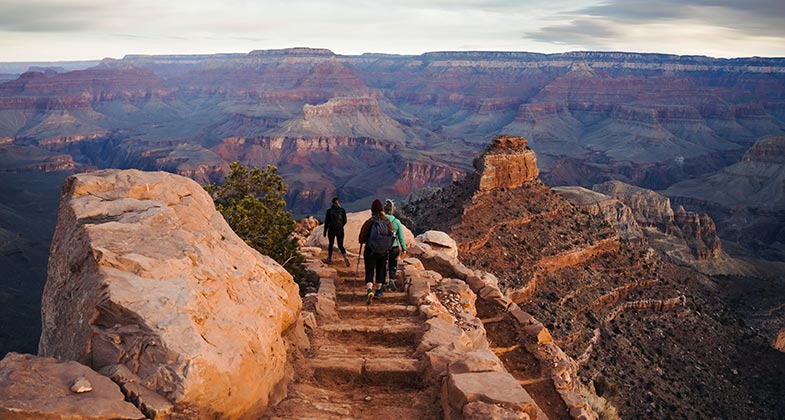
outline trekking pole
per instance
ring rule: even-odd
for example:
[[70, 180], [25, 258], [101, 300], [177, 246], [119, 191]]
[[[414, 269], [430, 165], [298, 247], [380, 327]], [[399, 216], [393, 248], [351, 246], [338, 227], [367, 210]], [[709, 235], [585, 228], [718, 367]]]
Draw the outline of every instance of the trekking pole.
[[362, 252], [363, 244], [360, 244], [360, 248], [357, 259], [357, 262], [355, 274], [352, 287], [352, 297], [351, 299], [353, 303], [356, 293], [356, 282], [358, 278], [359, 274], [359, 270], [360, 258], [362, 254]]

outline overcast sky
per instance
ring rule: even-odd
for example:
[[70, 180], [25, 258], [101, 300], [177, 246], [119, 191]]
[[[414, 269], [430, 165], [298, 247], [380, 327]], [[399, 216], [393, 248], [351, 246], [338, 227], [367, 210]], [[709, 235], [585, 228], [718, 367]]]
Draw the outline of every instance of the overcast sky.
[[240, 52], [301, 46], [327, 48], [339, 54], [359, 54], [366, 52], [417, 54], [430, 51], [469, 50], [526, 51], [547, 53], [583, 50], [621, 51], [705, 55], [717, 57], [785, 56], [785, 0], [608, 0], [598, 1], [558, 0], [258, 0], [122, 0], [0, 0], [0, 61], [41, 61], [118, 58], [128, 54], [146, 54]]

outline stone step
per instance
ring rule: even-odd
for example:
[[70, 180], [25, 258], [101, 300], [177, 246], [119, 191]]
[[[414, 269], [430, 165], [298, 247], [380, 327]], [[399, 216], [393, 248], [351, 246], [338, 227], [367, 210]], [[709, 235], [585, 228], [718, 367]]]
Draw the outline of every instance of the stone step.
[[366, 420], [395, 419], [397, 420], [438, 418], [432, 414], [423, 409], [423, 397], [418, 390], [409, 388], [397, 388], [392, 390], [388, 387], [365, 386], [350, 389], [340, 386], [331, 386], [327, 389], [310, 385], [298, 384], [293, 386], [290, 397], [283, 401], [262, 419], [267, 420]]
[[416, 388], [422, 386], [422, 378], [419, 360], [408, 358], [381, 358], [341, 357], [317, 357], [307, 361], [309, 367], [313, 370], [315, 378], [322, 384], [354, 384], [359, 383], [367, 385], [380, 385]]
[[364, 344], [392, 346], [394, 347], [415, 346], [422, 327], [419, 323], [394, 319], [389, 321], [385, 320], [381, 322], [370, 324], [365, 323], [366, 320], [343, 320], [339, 323], [323, 325], [320, 328], [329, 339], [335, 342], [348, 343], [354, 345]]
[[404, 305], [392, 303], [387, 303], [384, 297], [374, 301], [371, 305], [367, 305], [364, 301], [360, 303], [341, 304], [337, 308], [339, 315], [343, 318], [351, 316], [366, 316], [373, 317], [381, 315], [389, 317], [408, 317], [416, 315], [417, 311], [417, 307], [412, 305]]
[[[336, 295], [338, 303], [359, 303], [364, 304], [366, 297], [366, 288], [359, 288], [353, 293], [351, 289], [347, 289], [342, 287], [337, 288]], [[379, 303], [398, 304], [407, 304], [407, 293], [403, 292], [385, 292], [381, 298], [374, 298], [371, 305]]]
[[371, 359], [377, 357], [408, 358], [412, 356], [414, 352], [413, 346], [395, 346], [377, 345], [361, 343], [354, 343], [336, 342], [329, 339], [329, 336], [315, 337], [311, 342], [313, 353], [316, 357], [363, 357]]

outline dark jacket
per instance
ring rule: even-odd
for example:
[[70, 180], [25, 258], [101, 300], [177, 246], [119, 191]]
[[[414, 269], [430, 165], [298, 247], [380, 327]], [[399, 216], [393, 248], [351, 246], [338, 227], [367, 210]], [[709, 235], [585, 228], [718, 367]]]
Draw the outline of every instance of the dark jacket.
[[325, 217], [324, 232], [326, 233], [329, 231], [335, 233], [342, 232], [347, 221], [346, 212], [342, 207], [338, 206], [331, 206], [327, 211]]

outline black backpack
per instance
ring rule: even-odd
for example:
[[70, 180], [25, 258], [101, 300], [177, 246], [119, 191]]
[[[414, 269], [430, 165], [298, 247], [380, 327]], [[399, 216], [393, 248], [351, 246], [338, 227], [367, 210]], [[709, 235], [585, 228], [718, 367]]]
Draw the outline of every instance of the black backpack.
[[369, 250], [377, 254], [387, 254], [395, 239], [395, 233], [390, 228], [390, 223], [388, 219], [380, 220], [375, 218], [371, 218], [371, 225], [369, 237], [366, 245]]

